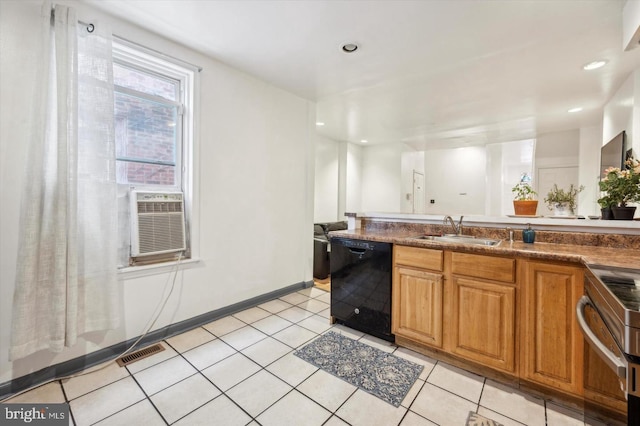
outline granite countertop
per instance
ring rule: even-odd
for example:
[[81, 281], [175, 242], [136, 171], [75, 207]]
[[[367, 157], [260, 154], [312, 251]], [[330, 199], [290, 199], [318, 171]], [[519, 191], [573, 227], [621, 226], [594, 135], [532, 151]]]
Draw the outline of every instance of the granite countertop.
[[518, 256], [526, 258], [581, 263], [587, 266], [596, 265], [637, 269], [640, 268], [640, 250], [580, 245], [548, 243], [538, 242], [531, 244], [515, 241], [511, 243], [505, 240], [498, 246], [468, 245], [470, 244], [442, 242], [412, 238], [417, 236], [416, 232], [395, 229], [391, 230], [370, 230], [354, 229], [356, 230], [334, 231], [330, 232], [330, 237], [341, 237], [391, 243], [419, 247], [439, 249], [447, 249], [482, 254], [492, 254], [508, 256]]

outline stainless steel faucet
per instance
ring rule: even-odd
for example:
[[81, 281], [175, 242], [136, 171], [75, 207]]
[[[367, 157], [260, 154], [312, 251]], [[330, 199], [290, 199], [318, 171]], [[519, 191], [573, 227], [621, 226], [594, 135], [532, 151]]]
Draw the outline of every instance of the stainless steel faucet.
[[462, 221], [464, 216], [461, 216], [457, 224], [455, 222], [451, 216], [448, 215], [444, 217], [443, 223], [446, 225], [447, 221], [452, 227], [456, 235], [462, 235], [463, 229]]
[[512, 228], [511, 227], [507, 227], [506, 229], [508, 233], [509, 241], [510, 243], [514, 242], [514, 232]]

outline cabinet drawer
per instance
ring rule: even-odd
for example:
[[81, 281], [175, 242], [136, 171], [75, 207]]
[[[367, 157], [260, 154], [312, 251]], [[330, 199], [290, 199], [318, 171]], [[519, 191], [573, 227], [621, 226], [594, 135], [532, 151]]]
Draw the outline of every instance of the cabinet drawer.
[[443, 271], [443, 251], [441, 250], [426, 249], [422, 248], [396, 245], [394, 248], [394, 260], [396, 264], [398, 264], [439, 271]]
[[515, 283], [515, 259], [497, 257], [464, 253], [452, 252], [452, 270], [453, 274], [462, 275], [511, 283]]

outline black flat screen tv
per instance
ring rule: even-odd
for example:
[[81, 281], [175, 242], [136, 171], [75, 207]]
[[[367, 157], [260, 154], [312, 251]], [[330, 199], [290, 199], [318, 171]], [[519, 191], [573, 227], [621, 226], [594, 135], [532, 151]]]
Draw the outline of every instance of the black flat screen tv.
[[606, 175], [605, 170], [611, 167], [623, 169], [624, 165], [625, 157], [626, 133], [623, 131], [607, 142], [601, 149], [601, 156], [600, 175], [603, 179]]

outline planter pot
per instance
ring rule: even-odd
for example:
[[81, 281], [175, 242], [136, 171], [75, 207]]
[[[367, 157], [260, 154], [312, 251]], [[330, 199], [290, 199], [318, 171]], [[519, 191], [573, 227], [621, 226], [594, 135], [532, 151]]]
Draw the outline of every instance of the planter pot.
[[554, 203], [553, 206], [554, 215], [557, 216], [568, 216], [573, 214], [573, 213], [569, 206], [569, 203]]
[[633, 220], [634, 215], [636, 210], [636, 207], [612, 207], [613, 216], [615, 220]]
[[536, 214], [538, 202], [537, 200], [521, 200], [523, 201], [514, 200], [513, 202], [515, 215], [524, 216], [535, 216]]
[[607, 208], [601, 208], [601, 219], [604, 220], [613, 220], [614, 218], [612, 209], [609, 207], [605, 207]]

